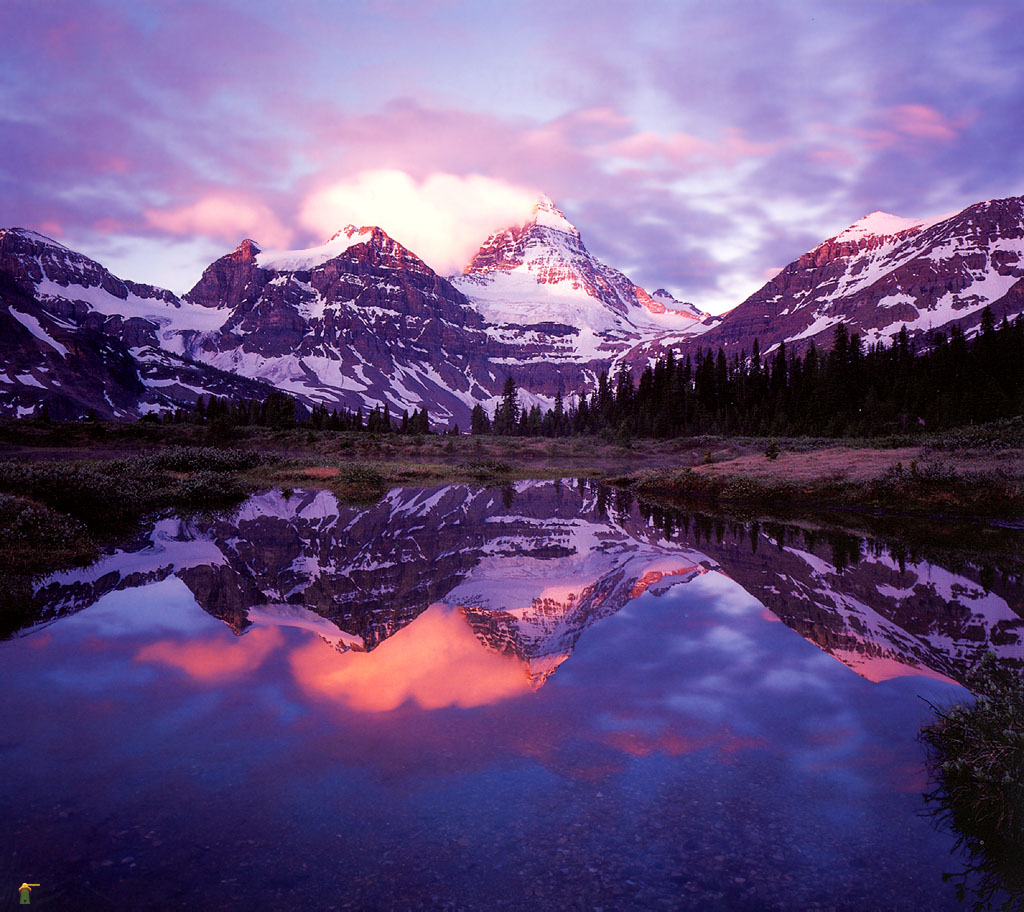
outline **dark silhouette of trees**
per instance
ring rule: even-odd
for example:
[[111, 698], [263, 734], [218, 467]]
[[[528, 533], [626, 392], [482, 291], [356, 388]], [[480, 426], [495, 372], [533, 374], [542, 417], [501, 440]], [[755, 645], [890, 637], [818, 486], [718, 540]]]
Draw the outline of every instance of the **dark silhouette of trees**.
[[[861, 337], [840, 323], [835, 326], [831, 348], [822, 353], [812, 341], [801, 356], [782, 343], [763, 353], [756, 339], [751, 354], [701, 350], [680, 360], [671, 350], [635, 377], [622, 365], [612, 379], [603, 372], [593, 393], [583, 392], [568, 405], [560, 392], [551, 410], [520, 409], [515, 383], [510, 377], [494, 418], [493, 433], [505, 435], [554, 436], [605, 434], [611, 439], [712, 434], [737, 434], [767, 436], [869, 436], [946, 429], [1024, 414], [1024, 317], [997, 323], [986, 308], [977, 334], [968, 340], [960, 326], [928, 336], [918, 352], [904, 328], [889, 346], [879, 343], [866, 347]], [[473, 433], [489, 433], [483, 409], [473, 424]]]

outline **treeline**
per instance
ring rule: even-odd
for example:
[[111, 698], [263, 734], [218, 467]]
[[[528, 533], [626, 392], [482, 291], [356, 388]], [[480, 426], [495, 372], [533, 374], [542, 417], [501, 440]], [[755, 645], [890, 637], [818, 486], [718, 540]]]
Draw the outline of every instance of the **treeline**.
[[[216, 429], [228, 429], [252, 426], [286, 429], [301, 425], [315, 429], [343, 432], [430, 434], [428, 411], [425, 407], [412, 412], [404, 411], [400, 418], [392, 417], [388, 403], [379, 404], [365, 414], [361, 407], [353, 411], [340, 407], [329, 409], [324, 404], [307, 409], [286, 393], [274, 391], [261, 400], [235, 400], [219, 397], [199, 397], [191, 409], [180, 409], [164, 415], [162, 423], [203, 425]], [[157, 416], [145, 416], [148, 420], [161, 421]]]
[[812, 341], [803, 355], [790, 352], [783, 343], [763, 357], [755, 340], [751, 354], [702, 351], [678, 360], [672, 350], [643, 371], [637, 383], [624, 365], [613, 379], [603, 372], [595, 392], [580, 395], [568, 409], [559, 393], [551, 410], [520, 407], [516, 385], [509, 377], [493, 420], [477, 405], [472, 414], [472, 434], [559, 436], [598, 434], [660, 438], [702, 434], [859, 436], [945, 429], [1011, 417], [1024, 413], [1024, 316], [998, 325], [986, 308], [978, 335], [968, 340], [959, 326], [927, 337], [923, 352], [915, 352], [904, 327], [890, 347], [879, 342], [866, 348], [857, 333], [850, 334], [842, 323], [835, 327], [832, 349], [821, 353]]
[[[559, 391], [551, 409], [522, 405], [514, 379], [508, 378], [492, 418], [480, 403], [472, 411], [470, 432], [476, 435], [565, 437], [591, 435], [666, 438], [706, 434], [765, 436], [866, 436], [943, 429], [979, 424], [1024, 413], [1024, 316], [997, 324], [986, 308], [978, 334], [968, 340], [960, 327], [927, 336], [918, 352], [903, 328], [890, 347], [880, 343], [865, 347], [860, 337], [838, 323], [830, 350], [820, 352], [812, 340], [802, 355], [789, 351], [783, 342], [763, 356], [755, 339], [751, 353], [702, 350], [679, 359], [671, 350], [643, 371], [636, 381], [625, 365], [613, 376], [602, 372], [596, 390], [566, 399]], [[214, 397], [200, 398], [192, 408], [164, 415], [163, 422], [198, 424], [221, 430], [247, 426], [286, 428], [298, 425], [337, 432], [429, 434], [430, 424], [426, 407], [394, 417], [387, 402], [368, 411], [316, 406], [310, 411], [285, 393], [275, 391], [262, 400], [231, 400]], [[447, 433], [459, 434], [457, 424]]]

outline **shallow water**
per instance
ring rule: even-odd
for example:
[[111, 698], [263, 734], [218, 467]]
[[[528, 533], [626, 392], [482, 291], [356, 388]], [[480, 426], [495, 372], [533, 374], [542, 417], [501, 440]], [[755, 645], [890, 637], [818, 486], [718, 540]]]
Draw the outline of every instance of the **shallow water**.
[[1007, 662], [1021, 661], [1022, 592], [967, 565], [954, 570], [895, 557], [877, 545], [842, 536], [809, 536], [694, 518], [667, 523], [625, 497], [594, 486], [545, 482], [489, 491], [464, 487], [394, 490], [376, 507], [342, 507], [326, 492], [269, 493], [252, 498], [232, 516], [161, 520], [137, 541], [86, 569], [55, 574], [38, 587], [39, 623], [1, 645], [0, 758], [4, 872], [12, 887], [38, 882], [31, 904], [42, 908], [227, 909], [960, 909], [942, 873], [959, 869], [952, 836], [924, 817], [925, 759], [915, 734], [934, 704], [967, 696], [957, 682], [978, 653], [991, 647]]

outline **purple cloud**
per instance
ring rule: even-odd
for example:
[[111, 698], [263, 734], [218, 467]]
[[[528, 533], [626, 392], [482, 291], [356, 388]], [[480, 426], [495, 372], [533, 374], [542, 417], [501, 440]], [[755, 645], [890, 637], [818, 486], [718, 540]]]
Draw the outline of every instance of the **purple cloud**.
[[[564, 207], [594, 252], [647, 286], [666, 285], [679, 296], [718, 310], [737, 303], [776, 268], [874, 208], [920, 217], [958, 209], [980, 199], [1018, 194], [1024, 163], [1024, 35], [1012, 0], [975, 4], [650, 3], [629, 11], [610, 3], [492, 5], [467, 2], [296, 4], [284, 18], [271, 5], [231, 0], [198, 4], [10, 0], [0, 41], [0, 183], [6, 224], [25, 224], [101, 253], [104, 247], [152, 252], [162, 239], [179, 250], [191, 231], [219, 246], [260, 231], [274, 242], [322, 242], [303, 215], [316, 194], [380, 168], [401, 171], [420, 184], [438, 174], [465, 181], [476, 175], [512, 187], [544, 190]], [[177, 284], [185, 288], [205, 265], [197, 261]]]

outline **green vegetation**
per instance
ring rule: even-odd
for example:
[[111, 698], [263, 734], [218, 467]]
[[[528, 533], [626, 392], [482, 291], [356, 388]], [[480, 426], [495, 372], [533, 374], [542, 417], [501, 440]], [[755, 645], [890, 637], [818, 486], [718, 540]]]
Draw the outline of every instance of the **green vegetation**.
[[1018, 672], [1000, 668], [989, 654], [968, 677], [967, 684], [977, 697], [974, 703], [933, 708], [935, 719], [921, 730], [920, 737], [928, 749], [929, 770], [936, 787], [927, 797], [937, 818], [951, 826], [968, 858], [965, 871], [947, 878], [954, 881], [960, 901], [971, 895], [974, 910], [997, 908], [1008, 910], [1024, 910], [1024, 870], [1020, 862], [1024, 854], [1024, 681]]
[[7, 558], [2, 573], [9, 577], [92, 559], [103, 541], [126, 533], [143, 517], [163, 508], [215, 509], [240, 501], [248, 491], [238, 474], [268, 463], [266, 456], [246, 451], [174, 446], [146, 454], [111, 460], [69, 461], [0, 461], [0, 542]]

